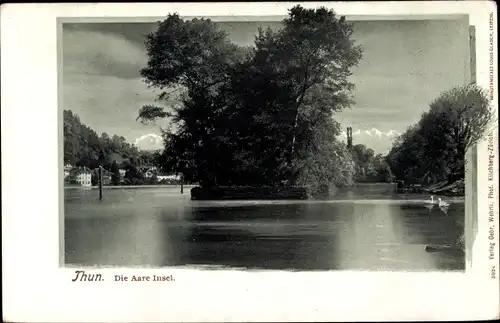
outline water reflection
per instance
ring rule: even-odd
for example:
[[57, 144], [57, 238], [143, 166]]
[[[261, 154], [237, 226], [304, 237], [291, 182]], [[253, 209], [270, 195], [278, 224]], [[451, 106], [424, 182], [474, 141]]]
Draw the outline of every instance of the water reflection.
[[455, 270], [464, 268], [464, 254], [456, 251], [425, 252], [425, 244], [448, 245], [454, 243], [463, 233], [464, 203], [452, 203], [446, 213], [438, 208], [429, 209], [420, 203], [381, 201], [362, 201], [350, 200], [335, 202], [330, 201], [270, 202], [259, 201], [203, 202], [189, 201], [189, 195], [163, 189], [106, 190], [104, 202], [95, 199], [96, 192], [67, 191], [65, 202], [65, 256], [67, 264], [121, 266], [177, 266], [210, 265], [250, 268], [312, 270], [356, 269], [365, 270]]

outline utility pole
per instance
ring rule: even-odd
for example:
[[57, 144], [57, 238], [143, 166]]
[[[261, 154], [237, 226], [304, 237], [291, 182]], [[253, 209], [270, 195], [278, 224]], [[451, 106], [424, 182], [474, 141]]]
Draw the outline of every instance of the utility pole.
[[183, 187], [183, 173], [180, 174], [181, 188], [181, 194], [183, 194], [183, 190], [184, 192]]
[[348, 126], [350, 127], [347, 127], [347, 134], [346, 132], [347, 138], [347, 148], [350, 149], [352, 148], [352, 127]]

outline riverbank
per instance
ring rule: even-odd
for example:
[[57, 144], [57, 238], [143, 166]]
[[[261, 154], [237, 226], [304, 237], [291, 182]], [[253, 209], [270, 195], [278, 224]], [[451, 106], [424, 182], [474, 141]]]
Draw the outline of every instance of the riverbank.
[[221, 187], [211, 188], [193, 187], [191, 190], [191, 199], [194, 200], [306, 200], [310, 197], [310, 193], [307, 187]]
[[461, 197], [465, 196], [465, 183], [464, 179], [462, 179], [451, 183], [447, 182], [442, 182], [433, 184], [423, 189], [425, 193], [426, 192], [432, 194], [446, 196], [461, 196]]
[[[146, 189], [151, 188], [170, 188], [168, 189], [177, 188], [181, 189], [181, 185], [175, 184], [158, 184], [156, 185], [125, 185], [107, 186], [103, 186], [103, 189], [137, 189], [142, 188]], [[65, 184], [64, 189], [98, 189], [99, 187], [100, 186], [82, 187], [84, 186], [72, 185], [66, 185]], [[187, 190], [197, 186], [195, 185], [183, 185], [184, 189]]]
[[378, 194], [387, 196], [397, 193], [397, 183], [356, 183], [348, 187], [337, 187], [333, 185], [307, 186], [278, 186], [256, 187], [239, 186], [229, 187], [215, 187], [209, 188], [197, 187], [191, 188], [191, 199], [194, 200], [287, 200], [300, 200], [323, 199], [337, 198], [343, 196], [366, 196], [371, 196], [374, 194]]

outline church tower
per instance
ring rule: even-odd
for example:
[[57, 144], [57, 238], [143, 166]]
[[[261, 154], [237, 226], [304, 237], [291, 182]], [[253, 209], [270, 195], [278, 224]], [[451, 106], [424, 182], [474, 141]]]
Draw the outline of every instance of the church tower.
[[347, 148], [350, 149], [352, 148], [352, 127], [348, 126], [350, 127], [347, 127]]

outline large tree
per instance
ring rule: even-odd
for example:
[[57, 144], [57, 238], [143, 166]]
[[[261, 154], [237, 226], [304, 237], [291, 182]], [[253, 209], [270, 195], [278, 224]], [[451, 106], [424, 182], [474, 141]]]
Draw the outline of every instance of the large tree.
[[119, 171], [119, 167], [116, 161], [113, 161], [112, 165], [110, 170], [112, 174], [111, 177], [111, 183], [114, 185], [119, 185], [121, 182], [121, 175]]
[[[318, 163], [325, 159], [335, 160], [333, 147], [340, 148], [334, 143], [339, 132], [339, 126], [333, 119], [333, 113], [351, 104], [350, 91], [354, 86], [348, 80], [351, 68], [356, 65], [361, 57], [361, 49], [353, 43], [351, 26], [341, 17], [337, 17], [334, 12], [323, 8], [315, 10], [307, 9], [298, 6], [291, 9], [288, 16], [283, 22], [283, 28], [275, 31], [269, 28], [258, 31], [252, 56], [240, 66], [232, 85], [236, 98], [239, 118], [235, 124], [235, 132], [239, 132], [240, 146], [248, 147], [246, 154], [252, 161], [256, 172], [273, 184], [285, 180], [294, 184], [301, 176], [301, 172], [311, 173], [302, 167], [315, 164], [310, 156]], [[303, 164], [304, 159], [308, 159], [309, 163]], [[325, 147], [328, 142], [332, 147]]]
[[392, 172], [384, 157], [380, 154], [375, 155], [374, 151], [362, 144], [357, 144], [350, 149], [355, 167], [355, 171], [354, 180], [357, 182], [391, 182], [393, 178]]
[[148, 65], [140, 72], [150, 87], [161, 89], [157, 100], [166, 101], [173, 93], [177, 99], [178, 104], [171, 106], [171, 111], [167, 113], [162, 107], [150, 105], [143, 106], [139, 112], [139, 119], [144, 122], [153, 121], [159, 118], [171, 117], [172, 122], [175, 126], [175, 132], [168, 129], [162, 130], [165, 144], [164, 169], [168, 171], [183, 172], [188, 180], [197, 180], [204, 183], [216, 184], [219, 171], [214, 158], [207, 155], [216, 153], [216, 148], [220, 147], [221, 141], [217, 135], [221, 128], [219, 116], [227, 104], [221, 95], [221, 89], [225, 86], [233, 65], [244, 56], [243, 50], [230, 42], [225, 32], [209, 19], [194, 19], [190, 21], [183, 20], [175, 13], [159, 24], [156, 31], [147, 36], [146, 45], [148, 56]]
[[465, 178], [465, 153], [470, 147], [478, 142], [488, 129], [493, 116], [488, 97], [485, 91], [476, 85], [471, 84], [466, 86], [456, 87], [442, 93], [438, 98], [431, 102], [429, 111], [423, 114], [419, 122], [411, 127], [397, 140], [388, 156], [388, 160], [397, 177], [410, 182], [425, 183], [445, 181], [452, 182]]
[[158, 30], [148, 36], [146, 43], [149, 61], [142, 73], [149, 86], [160, 89], [159, 100], [164, 100], [171, 91], [178, 91], [178, 103], [168, 112], [157, 106], [144, 106], [139, 112], [139, 118], [144, 122], [159, 118], [170, 117], [176, 131], [164, 130], [165, 150], [165, 168], [184, 172], [187, 179], [206, 185], [275, 185], [283, 182], [298, 183], [319, 170], [330, 177], [336, 178], [335, 160], [344, 157], [343, 163], [349, 164], [349, 155], [343, 153], [345, 149], [336, 140], [340, 128], [333, 118], [333, 113], [351, 104], [350, 91], [353, 86], [348, 80], [351, 68], [361, 59], [361, 49], [353, 43], [351, 26], [341, 17], [337, 17], [333, 11], [322, 8], [314, 10], [295, 6], [278, 30], [262, 29], [258, 31], [253, 49], [241, 48], [229, 42], [227, 35], [208, 19], [181, 20], [177, 15], [172, 15], [158, 25]]

